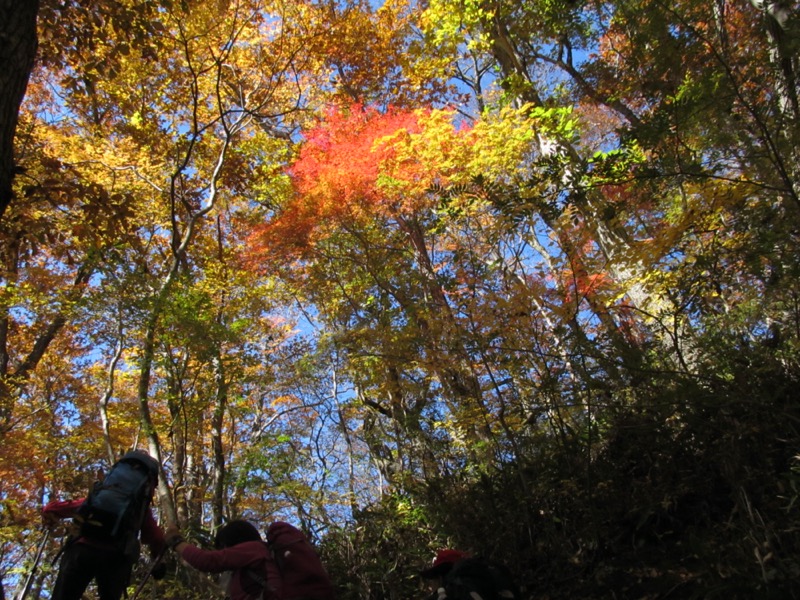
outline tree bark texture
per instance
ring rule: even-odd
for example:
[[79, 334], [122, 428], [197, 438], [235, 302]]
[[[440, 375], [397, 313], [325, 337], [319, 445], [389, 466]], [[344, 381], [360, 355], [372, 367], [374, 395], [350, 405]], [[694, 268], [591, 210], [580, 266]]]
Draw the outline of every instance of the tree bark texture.
[[39, 7], [39, 0], [0, 0], [0, 219], [12, 200], [12, 186], [15, 173], [14, 154], [14, 141], [19, 111], [33, 66], [38, 44], [36, 24]]

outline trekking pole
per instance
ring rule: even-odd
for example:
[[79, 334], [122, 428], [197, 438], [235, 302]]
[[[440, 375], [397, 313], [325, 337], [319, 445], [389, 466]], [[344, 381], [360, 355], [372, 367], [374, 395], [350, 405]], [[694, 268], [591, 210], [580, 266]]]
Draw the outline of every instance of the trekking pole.
[[24, 600], [24, 599], [30, 590], [36, 570], [42, 557], [43, 552], [50, 536], [50, 529], [46, 528], [35, 557], [34, 562], [30, 570], [23, 588], [17, 600]]
[[162, 550], [158, 556], [153, 559], [145, 574], [133, 595], [129, 600], [137, 600], [138, 597], [143, 590], [147, 582], [150, 578], [154, 570], [161, 562], [166, 553], [166, 550]]

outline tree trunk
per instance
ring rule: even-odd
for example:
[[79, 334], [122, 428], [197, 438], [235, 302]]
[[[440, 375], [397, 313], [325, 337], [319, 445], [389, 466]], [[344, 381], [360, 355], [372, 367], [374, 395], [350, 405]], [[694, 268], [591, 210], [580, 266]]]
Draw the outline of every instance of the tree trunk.
[[36, 25], [39, 6], [39, 0], [0, 0], [0, 88], [1, 92], [0, 97], [0, 219], [12, 200], [12, 186], [15, 173], [14, 154], [14, 140], [18, 118], [19, 108], [23, 100], [34, 61], [38, 44]]
[[213, 523], [215, 527], [222, 525], [224, 516], [225, 500], [226, 460], [223, 436], [224, 416], [227, 409], [228, 387], [222, 358], [219, 354], [214, 360], [216, 388], [216, 400], [213, 412], [211, 427], [212, 434], [213, 466], [212, 475], [213, 479], [212, 516]]

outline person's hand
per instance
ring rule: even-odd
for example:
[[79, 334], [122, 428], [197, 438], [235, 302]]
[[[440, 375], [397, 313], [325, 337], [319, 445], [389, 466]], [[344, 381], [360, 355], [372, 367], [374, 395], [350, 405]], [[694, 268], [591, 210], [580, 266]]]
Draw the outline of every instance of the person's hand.
[[155, 565], [151, 571], [151, 575], [154, 580], [160, 580], [164, 578], [166, 574], [167, 568], [166, 564], [162, 561]]
[[165, 532], [165, 542], [169, 548], [174, 549], [181, 542], [185, 541], [177, 526], [173, 524], [169, 526]]
[[45, 528], [51, 529], [60, 521], [59, 517], [53, 513], [48, 511], [42, 513], [42, 523]]

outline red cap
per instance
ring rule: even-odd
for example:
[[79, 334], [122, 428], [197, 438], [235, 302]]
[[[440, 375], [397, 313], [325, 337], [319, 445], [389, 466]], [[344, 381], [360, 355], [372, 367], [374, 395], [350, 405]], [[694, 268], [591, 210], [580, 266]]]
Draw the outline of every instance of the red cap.
[[438, 552], [431, 566], [427, 569], [421, 572], [421, 576], [427, 579], [437, 577], [446, 574], [452, 567], [455, 563], [464, 558], [470, 557], [467, 553], [453, 549], [443, 549]]

